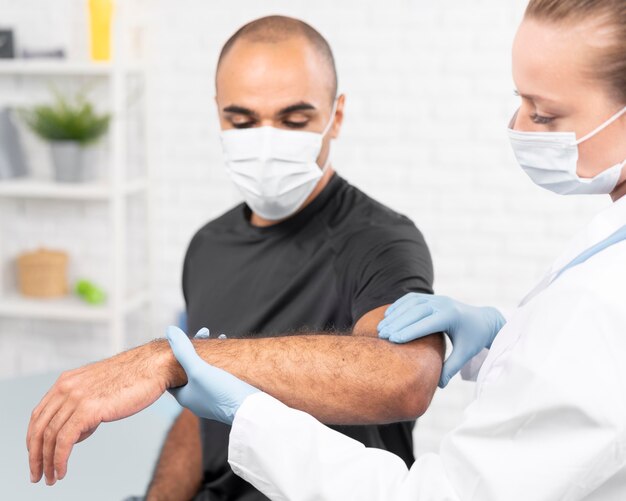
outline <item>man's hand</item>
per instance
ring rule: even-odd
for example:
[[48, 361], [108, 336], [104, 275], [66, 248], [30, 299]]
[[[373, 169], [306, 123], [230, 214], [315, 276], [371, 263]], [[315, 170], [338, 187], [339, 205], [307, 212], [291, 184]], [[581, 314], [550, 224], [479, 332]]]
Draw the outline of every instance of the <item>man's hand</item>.
[[160, 374], [154, 357], [159, 355], [160, 346], [156, 343], [150, 343], [111, 358], [63, 373], [32, 413], [26, 438], [32, 482], [38, 482], [44, 473], [49, 486], [66, 476], [68, 458], [74, 445], [91, 435], [102, 422], [110, 422], [128, 417], [146, 408], [159, 398], [167, 389], [167, 374]]

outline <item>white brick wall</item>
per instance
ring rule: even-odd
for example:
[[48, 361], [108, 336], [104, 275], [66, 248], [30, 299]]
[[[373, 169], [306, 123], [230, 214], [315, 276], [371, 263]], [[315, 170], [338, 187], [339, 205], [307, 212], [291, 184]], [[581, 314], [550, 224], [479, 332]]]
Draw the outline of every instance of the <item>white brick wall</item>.
[[[221, 45], [238, 26], [261, 15], [279, 13], [304, 18], [329, 39], [337, 60], [341, 91], [347, 95], [346, 118], [342, 136], [334, 146], [334, 166], [346, 178], [381, 201], [413, 218], [426, 236], [434, 256], [437, 291], [468, 301], [511, 307], [544, 271], [566, 240], [609, 200], [595, 198], [559, 198], [534, 187], [514, 162], [504, 130], [516, 104], [510, 72], [510, 45], [525, 4], [524, 0], [450, 0], [443, 2], [399, 0], [373, 1], [239, 0], [227, 2], [152, 0], [138, 10], [146, 26], [150, 86], [151, 154], [155, 176], [156, 231], [154, 236], [157, 331], [138, 338], [158, 336], [183, 305], [180, 289], [181, 262], [189, 238], [200, 225], [231, 207], [238, 199], [222, 168], [213, 87], [214, 66]], [[74, 333], [56, 332], [17, 345], [14, 336], [24, 336], [28, 326], [4, 322], [0, 324], [0, 375], [79, 363], [98, 355], [99, 351]], [[23, 27], [32, 22], [31, 38], [43, 44], [46, 36], [72, 44], [64, 30], [65, 17], [55, 14], [47, 18], [46, 31], [40, 27], [45, 12], [53, 13], [60, 3], [41, 0], [0, 0], [1, 23], [8, 24], [17, 18]], [[458, 406], [467, 399], [472, 387], [456, 382], [449, 391], [439, 393], [432, 410], [423, 420], [424, 450], [437, 442], [437, 434], [458, 419]]]

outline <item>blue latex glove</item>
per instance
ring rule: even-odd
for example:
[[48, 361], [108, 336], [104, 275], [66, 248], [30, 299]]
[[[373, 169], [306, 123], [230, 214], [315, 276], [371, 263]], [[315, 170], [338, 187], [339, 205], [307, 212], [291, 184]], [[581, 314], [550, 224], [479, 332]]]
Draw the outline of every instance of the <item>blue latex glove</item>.
[[[223, 370], [206, 363], [196, 352], [191, 341], [183, 331], [177, 327], [171, 325], [167, 330], [166, 335], [174, 355], [185, 371], [188, 378], [188, 383], [181, 387], [168, 390], [176, 399], [180, 405], [190, 410], [197, 416], [221, 422], [228, 425], [232, 424], [235, 414], [246, 397], [259, 391], [254, 387]], [[196, 334], [195, 338], [209, 338], [209, 329], [203, 328]]]
[[475, 307], [464, 304], [447, 297], [415, 293], [409, 293], [401, 298], [388, 308], [383, 319], [378, 326], [379, 337], [397, 343], [405, 343], [438, 332], [445, 332], [452, 341], [453, 351], [444, 364], [439, 384], [441, 388], [445, 387], [453, 376], [472, 358], [484, 348], [490, 348], [494, 339], [506, 321], [497, 309], [489, 307]]

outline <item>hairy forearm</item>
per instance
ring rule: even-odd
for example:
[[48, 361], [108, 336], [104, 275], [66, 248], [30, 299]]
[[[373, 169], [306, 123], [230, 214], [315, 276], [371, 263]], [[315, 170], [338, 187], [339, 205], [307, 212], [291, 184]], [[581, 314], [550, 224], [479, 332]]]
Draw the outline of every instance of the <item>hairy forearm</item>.
[[[403, 345], [398, 345], [370, 337], [322, 335], [304, 335], [300, 336], [254, 339], [218, 340], [194, 340], [196, 351], [206, 362], [229, 372], [291, 406], [309, 413], [327, 424], [370, 424], [412, 419], [423, 413], [428, 406], [436, 388], [441, 369], [443, 354], [443, 342], [440, 334]], [[160, 351], [163, 365], [168, 373], [170, 387], [181, 386], [187, 382], [186, 375], [169, 350], [164, 342], [155, 342], [153, 348]]]
[[164, 444], [151, 482], [146, 497], [146, 501], [183, 501], [192, 499], [196, 495], [202, 480], [202, 454], [198, 418], [185, 408], [170, 429]]

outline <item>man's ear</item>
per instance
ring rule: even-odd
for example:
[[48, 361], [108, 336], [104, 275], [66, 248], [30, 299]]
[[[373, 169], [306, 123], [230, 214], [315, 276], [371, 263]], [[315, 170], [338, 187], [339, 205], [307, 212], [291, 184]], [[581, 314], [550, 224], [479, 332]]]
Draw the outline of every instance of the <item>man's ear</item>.
[[341, 94], [337, 99], [337, 103], [335, 113], [334, 122], [331, 128], [331, 132], [330, 137], [334, 139], [338, 138], [343, 123], [345, 103], [345, 94]]

